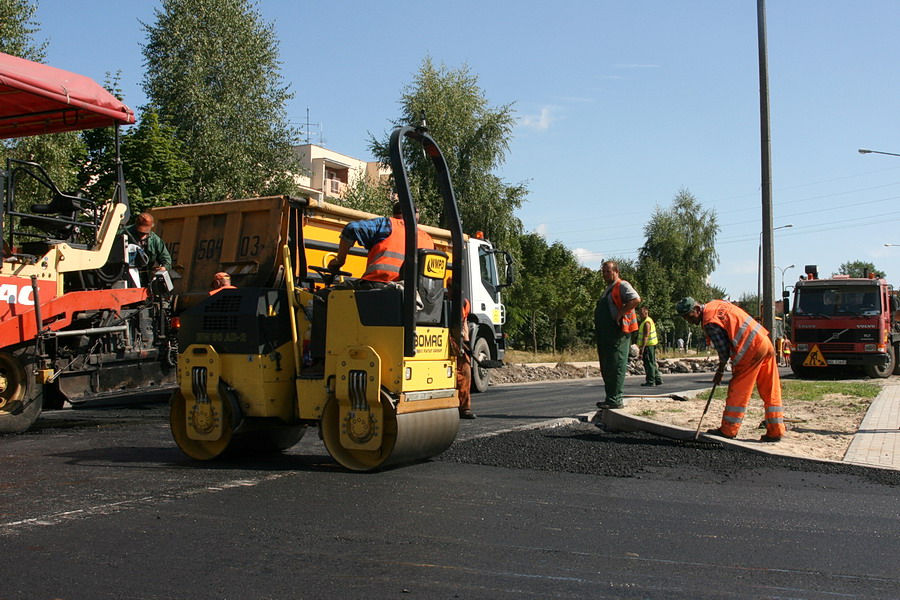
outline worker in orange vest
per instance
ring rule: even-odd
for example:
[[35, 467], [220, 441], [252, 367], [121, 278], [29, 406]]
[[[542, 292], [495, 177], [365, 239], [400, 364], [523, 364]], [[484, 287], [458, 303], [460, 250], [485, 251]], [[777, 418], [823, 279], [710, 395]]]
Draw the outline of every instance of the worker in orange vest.
[[[400, 271], [405, 259], [405, 230], [400, 202], [394, 204], [392, 216], [349, 222], [341, 232], [338, 252], [328, 265], [330, 269], [337, 270], [344, 264], [351, 248], [357, 243], [368, 250], [367, 268], [361, 279], [366, 282], [388, 282], [401, 280]], [[428, 233], [419, 228], [417, 232], [417, 248], [434, 249], [434, 241]], [[378, 284], [370, 285], [363, 284], [356, 287], [378, 287]], [[418, 209], [415, 217], [418, 221]]]
[[613, 261], [605, 261], [601, 267], [601, 274], [607, 286], [597, 302], [594, 315], [596, 337], [601, 374], [604, 384], [606, 399], [596, 404], [600, 408], [623, 408], [624, 381], [627, 370], [632, 333], [638, 329], [637, 316], [634, 309], [640, 302], [640, 297], [631, 284], [620, 278], [618, 264]]
[[738, 306], [721, 300], [714, 300], [702, 305], [689, 296], [676, 303], [676, 312], [691, 324], [702, 325], [705, 334], [718, 352], [720, 363], [714, 379], [714, 386], [720, 383], [728, 360], [732, 361], [732, 374], [720, 428], [708, 430], [708, 434], [731, 438], [736, 438], [742, 422], [755, 384], [764, 403], [766, 433], [759, 440], [766, 442], [779, 442], [785, 433], [780, 379], [775, 357], [775, 351], [767, 330]]

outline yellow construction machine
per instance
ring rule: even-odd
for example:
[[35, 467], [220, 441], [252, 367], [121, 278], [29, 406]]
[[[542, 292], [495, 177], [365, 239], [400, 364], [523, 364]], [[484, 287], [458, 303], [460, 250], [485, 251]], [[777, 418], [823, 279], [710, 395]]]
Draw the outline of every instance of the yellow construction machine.
[[[180, 313], [178, 387], [171, 400], [170, 423], [175, 442], [189, 456], [202, 461], [245, 451], [282, 450], [297, 444], [309, 426], [317, 427], [329, 454], [347, 469], [365, 471], [436, 456], [450, 446], [456, 437], [459, 421], [456, 381], [456, 353], [461, 337], [462, 297], [457, 285], [445, 289], [447, 269], [460, 274], [466, 269], [462, 229], [446, 162], [436, 142], [423, 128], [403, 127], [393, 131], [390, 144], [391, 164], [405, 223], [417, 224], [404, 161], [404, 142], [408, 139], [420, 143], [434, 164], [452, 241], [452, 257], [441, 251], [416, 249], [416, 227], [406, 226], [406, 251], [402, 282], [366, 289], [346, 283], [331, 285], [335, 277], [353, 275], [306, 264], [301, 225], [293, 247], [282, 247], [283, 286], [279, 288], [224, 289]], [[322, 347], [324, 356], [314, 356], [310, 348]]]

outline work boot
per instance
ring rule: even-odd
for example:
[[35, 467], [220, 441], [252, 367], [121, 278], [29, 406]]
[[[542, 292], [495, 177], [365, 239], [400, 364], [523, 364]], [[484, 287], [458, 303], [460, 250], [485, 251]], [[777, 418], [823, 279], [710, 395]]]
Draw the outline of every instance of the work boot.
[[708, 435], [726, 438], [727, 439], [735, 439], [736, 436], [727, 435], [723, 432], [722, 432], [720, 428], [708, 429], [706, 433]]
[[782, 438], [780, 437], [772, 437], [767, 434], [763, 434], [760, 438], [760, 442], [775, 443], [780, 442]]
[[657, 385], [653, 382], [644, 382], [646, 383], [639, 384], [643, 387], [651, 387], [655, 385]]
[[622, 404], [617, 404], [607, 401], [597, 402], [597, 407], [603, 409], [623, 409], [625, 405], [624, 401]]
[[470, 410], [466, 409], [467, 410], [460, 410], [460, 419], [465, 419], [469, 420], [477, 418], [475, 414]]

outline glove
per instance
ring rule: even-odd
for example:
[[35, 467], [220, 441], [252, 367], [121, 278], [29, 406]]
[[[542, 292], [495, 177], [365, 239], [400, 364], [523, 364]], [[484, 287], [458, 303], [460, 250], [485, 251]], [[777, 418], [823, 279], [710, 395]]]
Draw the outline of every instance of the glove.
[[718, 386], [722, 381], [725, 369], [725, 364], [721, 363], [714, 376], [713, 383], [714, 386]]

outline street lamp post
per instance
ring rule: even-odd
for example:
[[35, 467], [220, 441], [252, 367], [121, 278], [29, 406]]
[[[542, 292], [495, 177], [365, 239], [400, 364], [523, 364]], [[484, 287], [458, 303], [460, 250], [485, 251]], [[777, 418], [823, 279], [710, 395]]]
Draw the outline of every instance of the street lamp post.
[[[766, 314], [766, 308], [768, 307], [770, 311], [774, 311], [774, 298], [769, 298], [763, 299], [762, 294], [762, 275], [763, 253], [762, 249], [763, 245], [763, 233], [761, 231], [759, 241], [758, 268], [758, 286], [757, 297], [760, 307], [760, 320], [764, 319], [763, 315]], [[781, 229], [792, 228], [794, 224], [788, 224], [771, 229], [773, 232]], [[770, 291], [774, 297], [774, 291], [770, 290]]]
[[796, 265], [792, 264], [782, 269], [776, 265], [775, 266], [781, 271], [782, 293], [782, 299], [784, 296], [785, 289], [784, 280], [784, 276], [786, 271], [790, 269], [796, 267], [794, 266]]
[[857, 150], [861, 154], [879, 154], [893, 156], [900, 156], [900, 154], [895, 153], [885, 152], [861, 148]]

